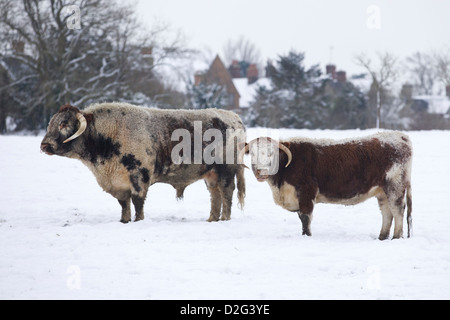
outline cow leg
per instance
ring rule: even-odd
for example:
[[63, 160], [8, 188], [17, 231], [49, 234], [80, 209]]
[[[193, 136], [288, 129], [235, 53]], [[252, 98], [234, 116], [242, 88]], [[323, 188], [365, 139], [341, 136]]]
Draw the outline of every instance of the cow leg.
[[311, 223], [313, 216], [314, 202], [313, 200], [318, 192], [312, 188], [308, 188], [304, 187], [300, 188], [300, 192], [298, 192], [297, 196], [299, 200], [299, 211], [298, 215], [302, 223], [302, 235], [312, 236], [310, 225], [311, 227]]
[[222, 200], [218, 185], [218, 176], [215, 171], [211, 171], [204, 175], [204, 180], [207, 187], [210, 193], [211, 205], [210, 216], [207, 221], [209, 222], [218, 221], [220, 216], [220, 213], [222, 205]]
[[392, 223], [393, 217], [392, 213], [390, 209], [389, 202], [386, 196], [384, 195], [377, 198], [378, 200], [379, 207], [381, 211], [382, 215], [382, 227], [379, 236], [379, 240], [384, 240], [388, 239]]
[[143, 210], [144, 206], [145, 198], [136, 195], [132, 195], [132, 201], [135, 208], [136, 216], [135, 215], [135, 220], [136, 222], [144, 219], [144, 212]]
[[120, 222], [125, 223], [127, 223], [131, 221], [131, 213], [130, 204], [130, 200], [129, 198], [126, 200], [118, 200], [122, 208], [122, 214]]
[[395, 222], [393, 239], [398, 239], [403, 237], [403, 220], [405, 207], [404, 192], [401, 196], [397, 197], [390, 197], [388, 198], [389, 202], [389, 206], [393, 216]]
[[219, 189], [221, 197], [222, 203], [222, 214], [220, 219], [223, 221], [230, 220], [231, 218], [231, 213], [232, 201], [233, 193], [235, 188], [234, 175], [230, 177], [226, 177], [223, 182], [222, 180], [219, 184]]
[[298, 215], [302, 223], [302, 235], [312, 236], [310, 235], [312, 235], [310, 227], [311, 225], [312, 217], [313, 217], [312, 213], [308, 214], [299, 212]]
[[218, 186], [210, 186], [207, 184], [208, 185], [208, 189], [210, 193], [211, 201], [211, 207], [210, 216], [207, 221], [209, 222], [218, 221], [220, 216], [220, 212], [222, 205], [222, 200], [220, 192]]

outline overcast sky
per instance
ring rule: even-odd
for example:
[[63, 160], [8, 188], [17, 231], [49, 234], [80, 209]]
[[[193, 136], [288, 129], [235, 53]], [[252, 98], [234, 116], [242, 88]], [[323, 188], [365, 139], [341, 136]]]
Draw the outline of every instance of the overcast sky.
[[[138, 11], [144, 22], [151, 24], [155, 18], [170, 24], [172, 28], [180, 30], [186, 37], [188, 46], [198, 49], [209, 48], [212, 52], [222, 54], [225, 43], [230, 39], [237, 39], [242, 35], [250, 39], [261, 52], [264, 62], [268, 58], [276, 59], [279, 54], [285, 54], [292, 49], [305, 52], [307, 66], [318, 63], [323, 67], [331, 60], [340, 69], [346, 70], [350, 75], [362, 71], [353, 61], [355, 54], [363, 52], [373, 54], [378, 51], [389, 51], [402, 58], [417, 51], [442, 50], [450, 48], [450, 0], [369, 0], [235, 0], [137, 0]], [[333, 47], [331, 55], [329, 47]]]

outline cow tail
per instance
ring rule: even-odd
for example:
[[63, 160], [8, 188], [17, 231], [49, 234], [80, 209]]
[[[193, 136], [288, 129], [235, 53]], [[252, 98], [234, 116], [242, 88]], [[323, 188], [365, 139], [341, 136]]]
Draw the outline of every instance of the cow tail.
[[244, 172], [245, 168], [243, 165], [239, 165], [238, 167], [236, 176], [237, 180], [237, 189], [238, 203], [238, 207], [242, 210], [243, 210], [245, 201], [244, 202], [246, 190]]
[[412, 210], [412, 199], [411, 186], [410, 183], [407, 187], [406, 194], [407, 214], [407, 220], [408, 232], [407, 236], [409, 239], [412, 234], [412, 214], [411, 216]]

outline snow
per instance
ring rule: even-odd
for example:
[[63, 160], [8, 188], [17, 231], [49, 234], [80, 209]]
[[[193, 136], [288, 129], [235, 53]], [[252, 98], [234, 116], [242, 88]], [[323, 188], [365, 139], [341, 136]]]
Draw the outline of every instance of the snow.
[[252, 84], [248, 84], [248, 78], [232, 78], [233, 83], [240, 94], [240, 98], [239, 103], [241, 108], [248, 108], [254, 101], [257, 94], [257, 88], [264, 86], [267, 88], [271, 88], [272, 84], [270, 78], [261, 78]]
[[[252, 173], [246, 169], [247, 193], [245, 211], [238, 210], [235, 194], [231, 221], [212, 223], [205, 222], [209, 215], [209, 195], [203, 182], [197, 182], [186, 189], [184, 202], [175, 200], [175, 192], [170, 185], [158, 184], [150, 188], [145, 208], [145, 221], [123, 225], [119, 223], [120, 207], [116, 200], [101, 190], [94, 177], [81, 162], [40, 153], [39, 146], [42, 137], [16, 136], [0, 136], [0, 299], [298, 299], [450, 299], [450, 209], [449, 131], [409, 132], [414, 148], [412, 177], [414, 234], [410, 239], [379, 241], [377, 237], [381, 226], [381, 215], [374, 198], [354, 207], [320, 204], [315, 207], [311, 237], [301, 236], [301, 224], [296, 214], [275, 206], [268, 183], [258, 183]], [[321, 131], [299, 130], [270, 130], [248, 129], [248, 140], [269, 134], [279, 139], [297, 136], [324, 138], [348, 138], [373, 134], [375, 130]]]
[[371, 86], [373, 81], [369, 74], [361, 74], [359, 75], [355, 75], [351, 76], [349, 80], [352, 84], [358, 88], [363, 92], [369, 92]]

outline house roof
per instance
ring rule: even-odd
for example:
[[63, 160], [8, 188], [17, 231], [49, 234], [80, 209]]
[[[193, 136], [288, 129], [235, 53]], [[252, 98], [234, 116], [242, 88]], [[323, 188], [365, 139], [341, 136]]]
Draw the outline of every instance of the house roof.
[[450, 100], [449, 98], [445, 96], [427, 95], [419, 95], [417, 96], [413, 96], [412, 99], [415, 100], [420, 100], [424, 101], [428, 103], [428, 111], [429, 113], [440, 114], [445, 114], [449, 112], [450, 106]]
[[226, 87], [227, 92], [236, 94], [240, 97], [239, 91], [238, 91], [233, 82], [231, 76], [219, 56], [218, 54], [213, 61], [205, 76], [206, 80], [209, 82], [215, 82], [220, 84]]

